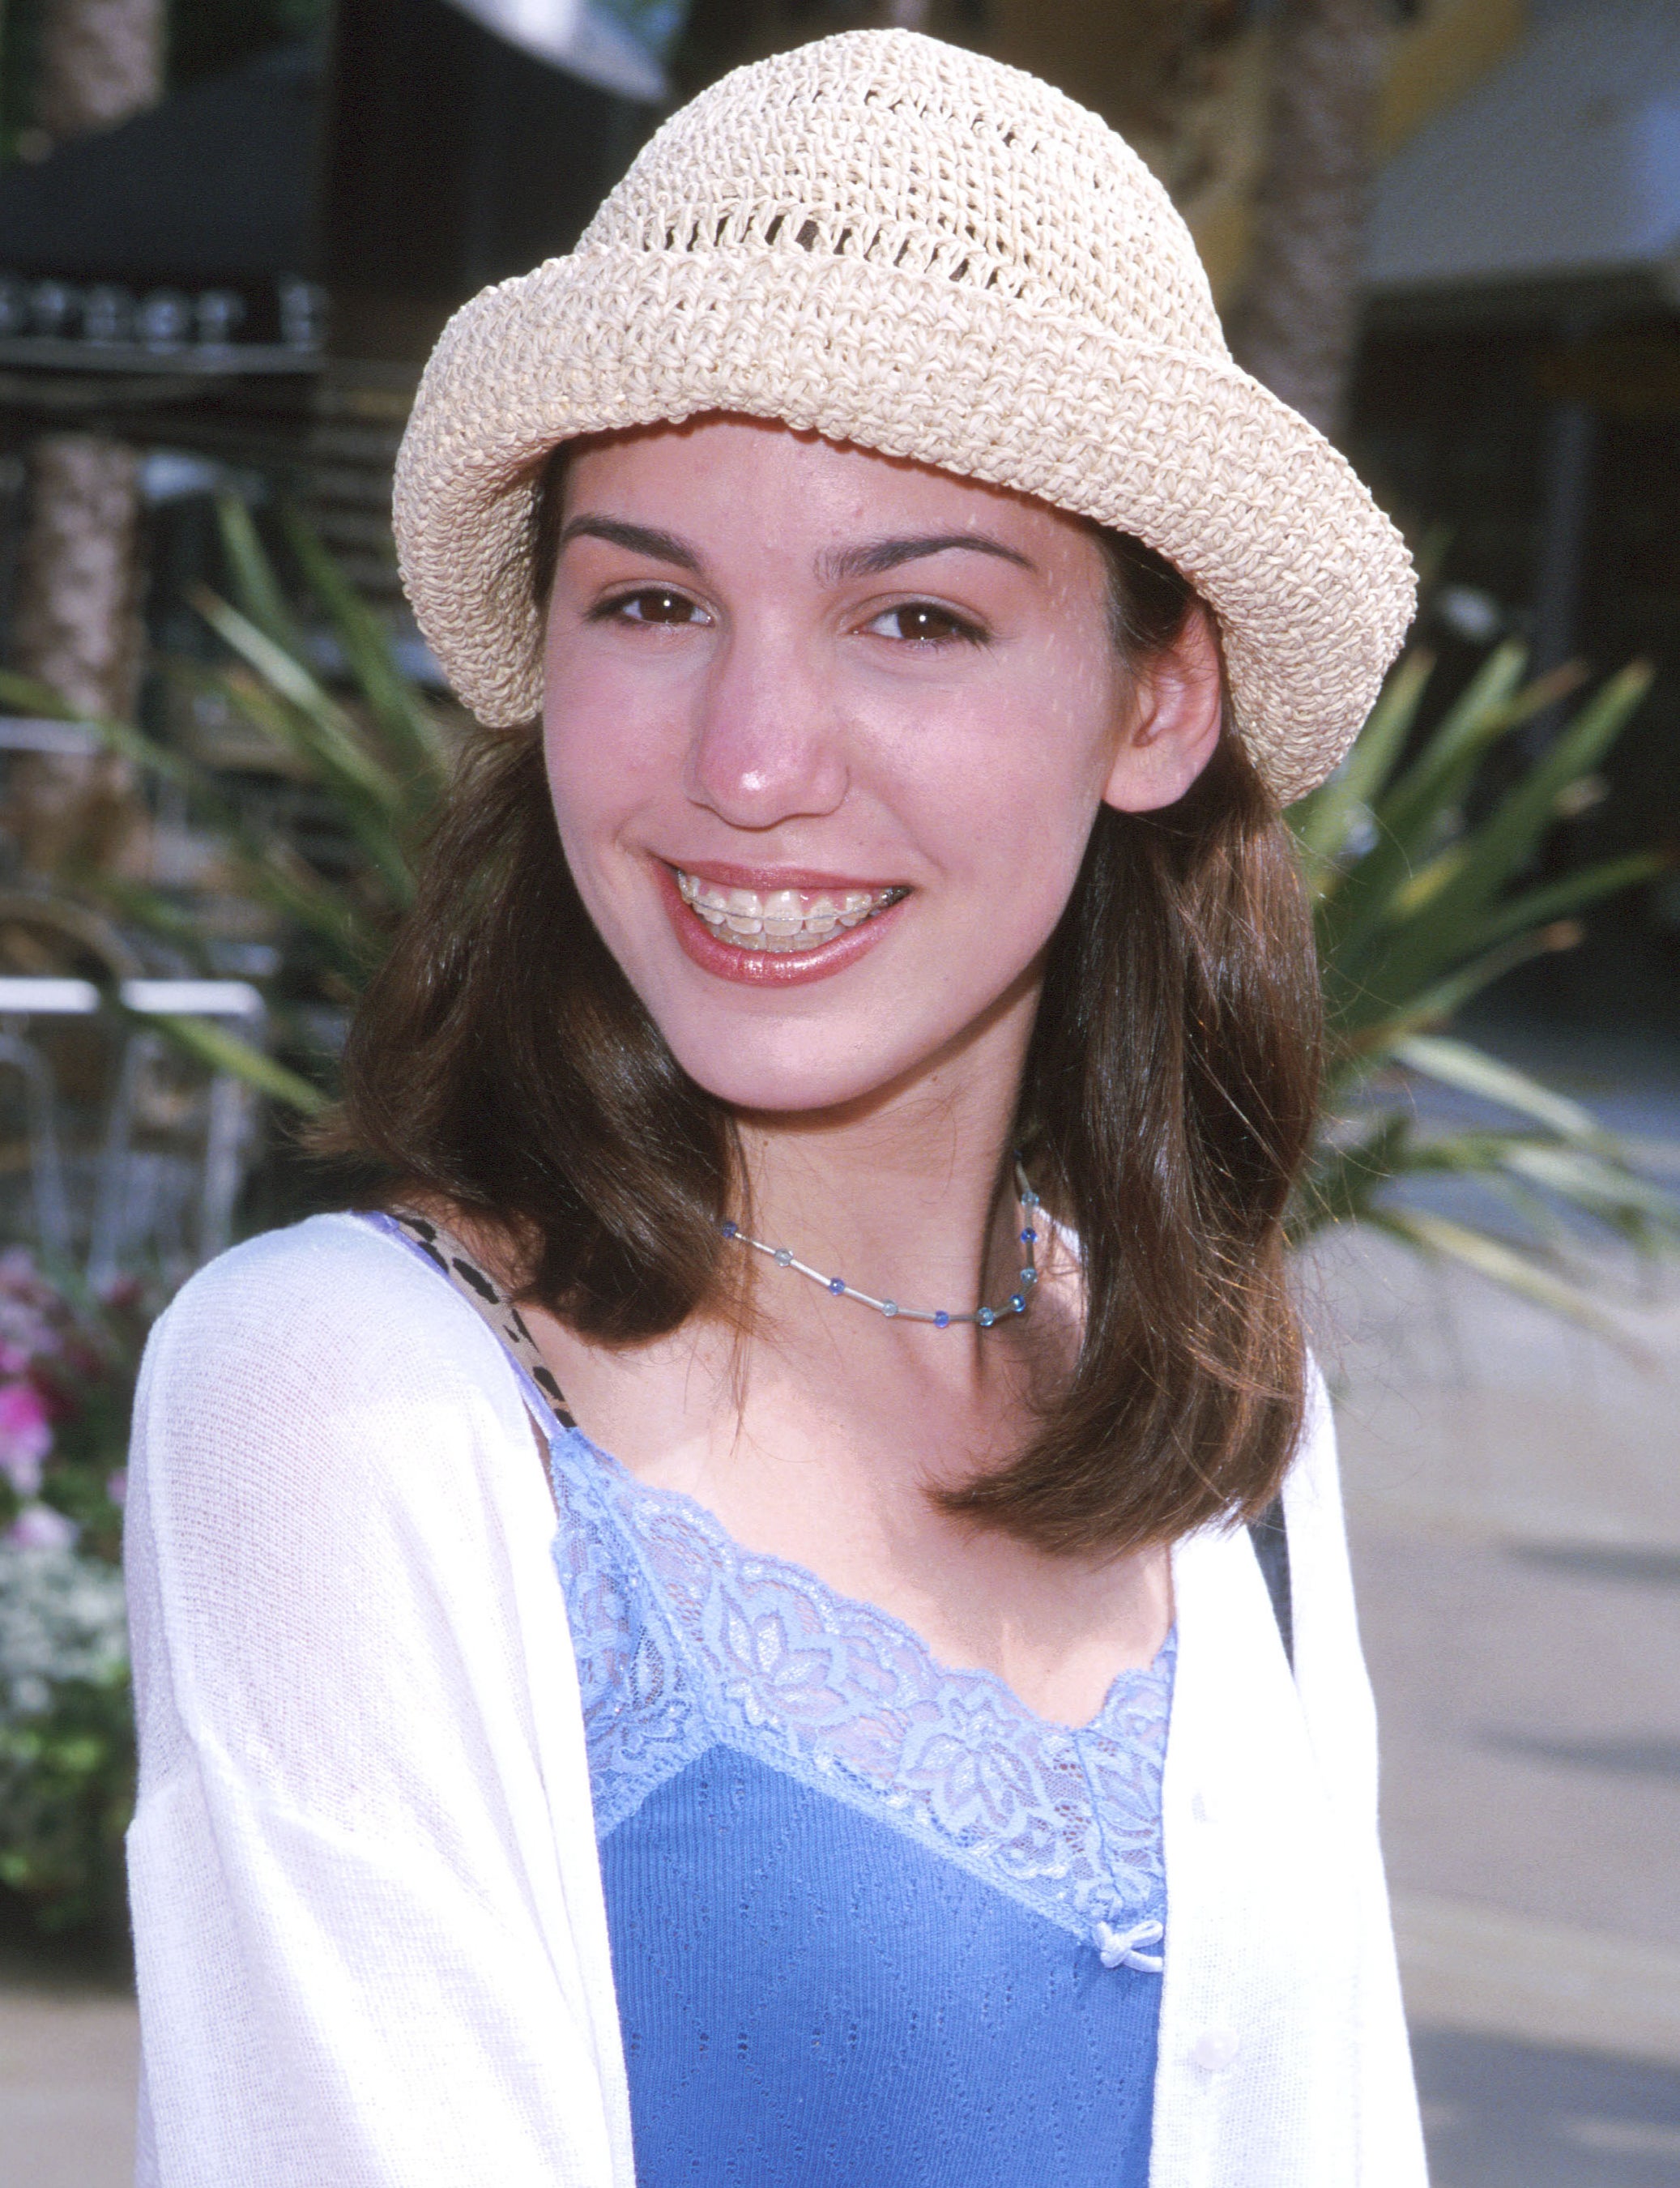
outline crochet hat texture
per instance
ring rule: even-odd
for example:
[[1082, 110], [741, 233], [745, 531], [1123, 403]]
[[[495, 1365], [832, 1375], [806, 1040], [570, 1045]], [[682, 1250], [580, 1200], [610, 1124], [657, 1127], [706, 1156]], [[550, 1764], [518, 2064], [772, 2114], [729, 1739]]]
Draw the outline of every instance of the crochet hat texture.
[[450, 320], [426, 369], [397, 462], [394, 520], [404, 582], [421, 629], [463, 701], [490, 727], [527, 720], [542, 704], [540, 632], [527, 579], [530, 502], [541, 457], [570, 437], [715, 411], [745, 413], [1020, 491], [1140, 539], [1181, 569], [1218, 617], [1238, 729], [1272, 792], [1285, 802], [1322, 779], [1351, 742], [1411, 620], [1416, 589], [1406, 547], [1345, 460], [1322, 436], [1232, 363], [1191, 237], [1160, 184], [1102, 120], [1030, 75], [916, 34], [888, 30], [833, 36], [736, 71], [700, 95], [659, 129], [569, 255], [482, 292]]

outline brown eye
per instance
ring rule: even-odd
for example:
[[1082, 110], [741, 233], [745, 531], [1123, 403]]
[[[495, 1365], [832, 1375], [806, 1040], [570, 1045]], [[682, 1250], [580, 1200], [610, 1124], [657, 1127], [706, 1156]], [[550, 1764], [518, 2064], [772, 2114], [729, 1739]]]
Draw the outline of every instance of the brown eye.
[[606, 604], [601, 612], [607, 616], [632, 622], [667, 626], [681, 626], [708, 620], [695, 601], [675, 590], [662, 587], [646, 588], [629, 595], [623, 595]]
[[956, 640], [979, 642], [984, 635], [978, 629], [950, 611], [931, 602], [910, 602], [890, 608], [876, 617], [869, 628], [888, 637], [915, 644], [944, 645]]

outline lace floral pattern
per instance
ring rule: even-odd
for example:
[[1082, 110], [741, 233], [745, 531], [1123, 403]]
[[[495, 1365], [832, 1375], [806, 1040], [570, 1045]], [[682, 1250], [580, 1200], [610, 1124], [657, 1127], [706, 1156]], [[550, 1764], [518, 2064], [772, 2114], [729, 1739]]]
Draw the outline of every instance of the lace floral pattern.
[[1039, 1718], [993, 1673], [939, 1666], [915, 1633], [879, 1609], [840, 1596], [803, 1568], [747, 1551], [692, 1499], [641, 1485], [576, 1432], [555, 1438], [555, 1476], [564, 1520], [555, 1548], [578, 1658], [598, 1830], [605, 1838], [663, 1782], [721, 1741], [877, 1817], [1060, 1925], [1089, 1938], [1097, 1926], [1164, 1919], [1159, 1790], [1174, 1673], [1172, 1639], [1151, 1666], [1119, 1674], [1092, 1723], [1078, 1730]]

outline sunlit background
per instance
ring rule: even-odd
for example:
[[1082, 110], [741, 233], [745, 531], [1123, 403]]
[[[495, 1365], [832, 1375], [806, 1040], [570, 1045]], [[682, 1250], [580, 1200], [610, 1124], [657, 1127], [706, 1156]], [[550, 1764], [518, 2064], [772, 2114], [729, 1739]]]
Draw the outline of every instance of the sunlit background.
[[119, 1567], [124, 1415], [145, 1327], [186, 1273], [240, 1235], [331, 1204], [347, 1185], [298, 1153], [294, 1127], [330, 1097], [349, 1010], [409, 891], [414, 848], [465, 724], [402, 603], [388, 522], [392, 464], [421, 363], [450, 310], [482, 285], [565, 250], [664, 112], [731, 65], [833, 30], [892, 21], [1019, 61], [1099, 110], [1142, 149], [1196, 231], [1237, 358], [1339, 443], [1412, 542], [1424, 581], [1414, 640], [1345, 771], [1294, 816], [1318, 916], [1335, 1037], [1324, 1127], [1294, 1225], [1304, 1299], [1339, 1401], [1354, 1555], [1384, 1733], [1385, 1835], [1436, 2188], [1638, 2188], [1680, 2174], [1680, 0], [0, 0], [0, 2188], [115, 2188], [130, 2172], [135, 2039], [119, 1867], [132, 1758]]

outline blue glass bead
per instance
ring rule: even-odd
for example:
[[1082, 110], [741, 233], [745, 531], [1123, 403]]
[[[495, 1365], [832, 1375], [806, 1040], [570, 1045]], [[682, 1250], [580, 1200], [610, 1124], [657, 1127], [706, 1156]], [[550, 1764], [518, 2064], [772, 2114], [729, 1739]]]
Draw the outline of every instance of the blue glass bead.
[[846, 1286], [843, 1279], [835, 1277], [829, 1281], [828, 1288], [832, 1294], [837, 1296], [844, 1294]]
[[1023, 1191], [1020, 1198], [1020, 1205], [1025, 1209], [1032, 1209], [1040, 1204], [1040, 1197], [1032, 1190]]
[[1039, 1280], [1035, 1268], [1026, 1266], [1018, 1271], [1018, 1280], [1023, 1289], [1029, 1287]]
[[791, 1250], [784, 1248], [775, 1250], [773, 1257], [777, 1266], [786, 1266], [791, 1264], [792, 1258]]
[[933, 1317], [934, 1326], [940, 1328], [947, 1328], [950, 1322], [950, 1317], [948, 1311], [941, 1310], [935, 1312]]
[[881, 1311], [887, 1318], [895, 1317], [899, 1311], [897, 1302], [888, 1300], [882, 1303]]
[[1034, 1228], [1029, 1227], [1023, 1229], [1019, 1235], [1020, 1242], [1025, 1244], [1031, 1245], [1036, 1242], [1038, 1235]]
[[995, 1311], [989, 1307], [983, 1307], [978, 1311], [976, 1318], [980, 1326], [989, 1328], [995, 1320]]
[[731, 1221], [725, 1221], [721, 1226], [723, 1236], [727, 1239], [733, 1239], [739, 1236], [738, 1227]]
[[1017, 1314], [1024, 1313], [1026, 1303], [1024, 1297], [1018, 1293], [1010, 1296], [1009, 1305], [1012, 1311]]

